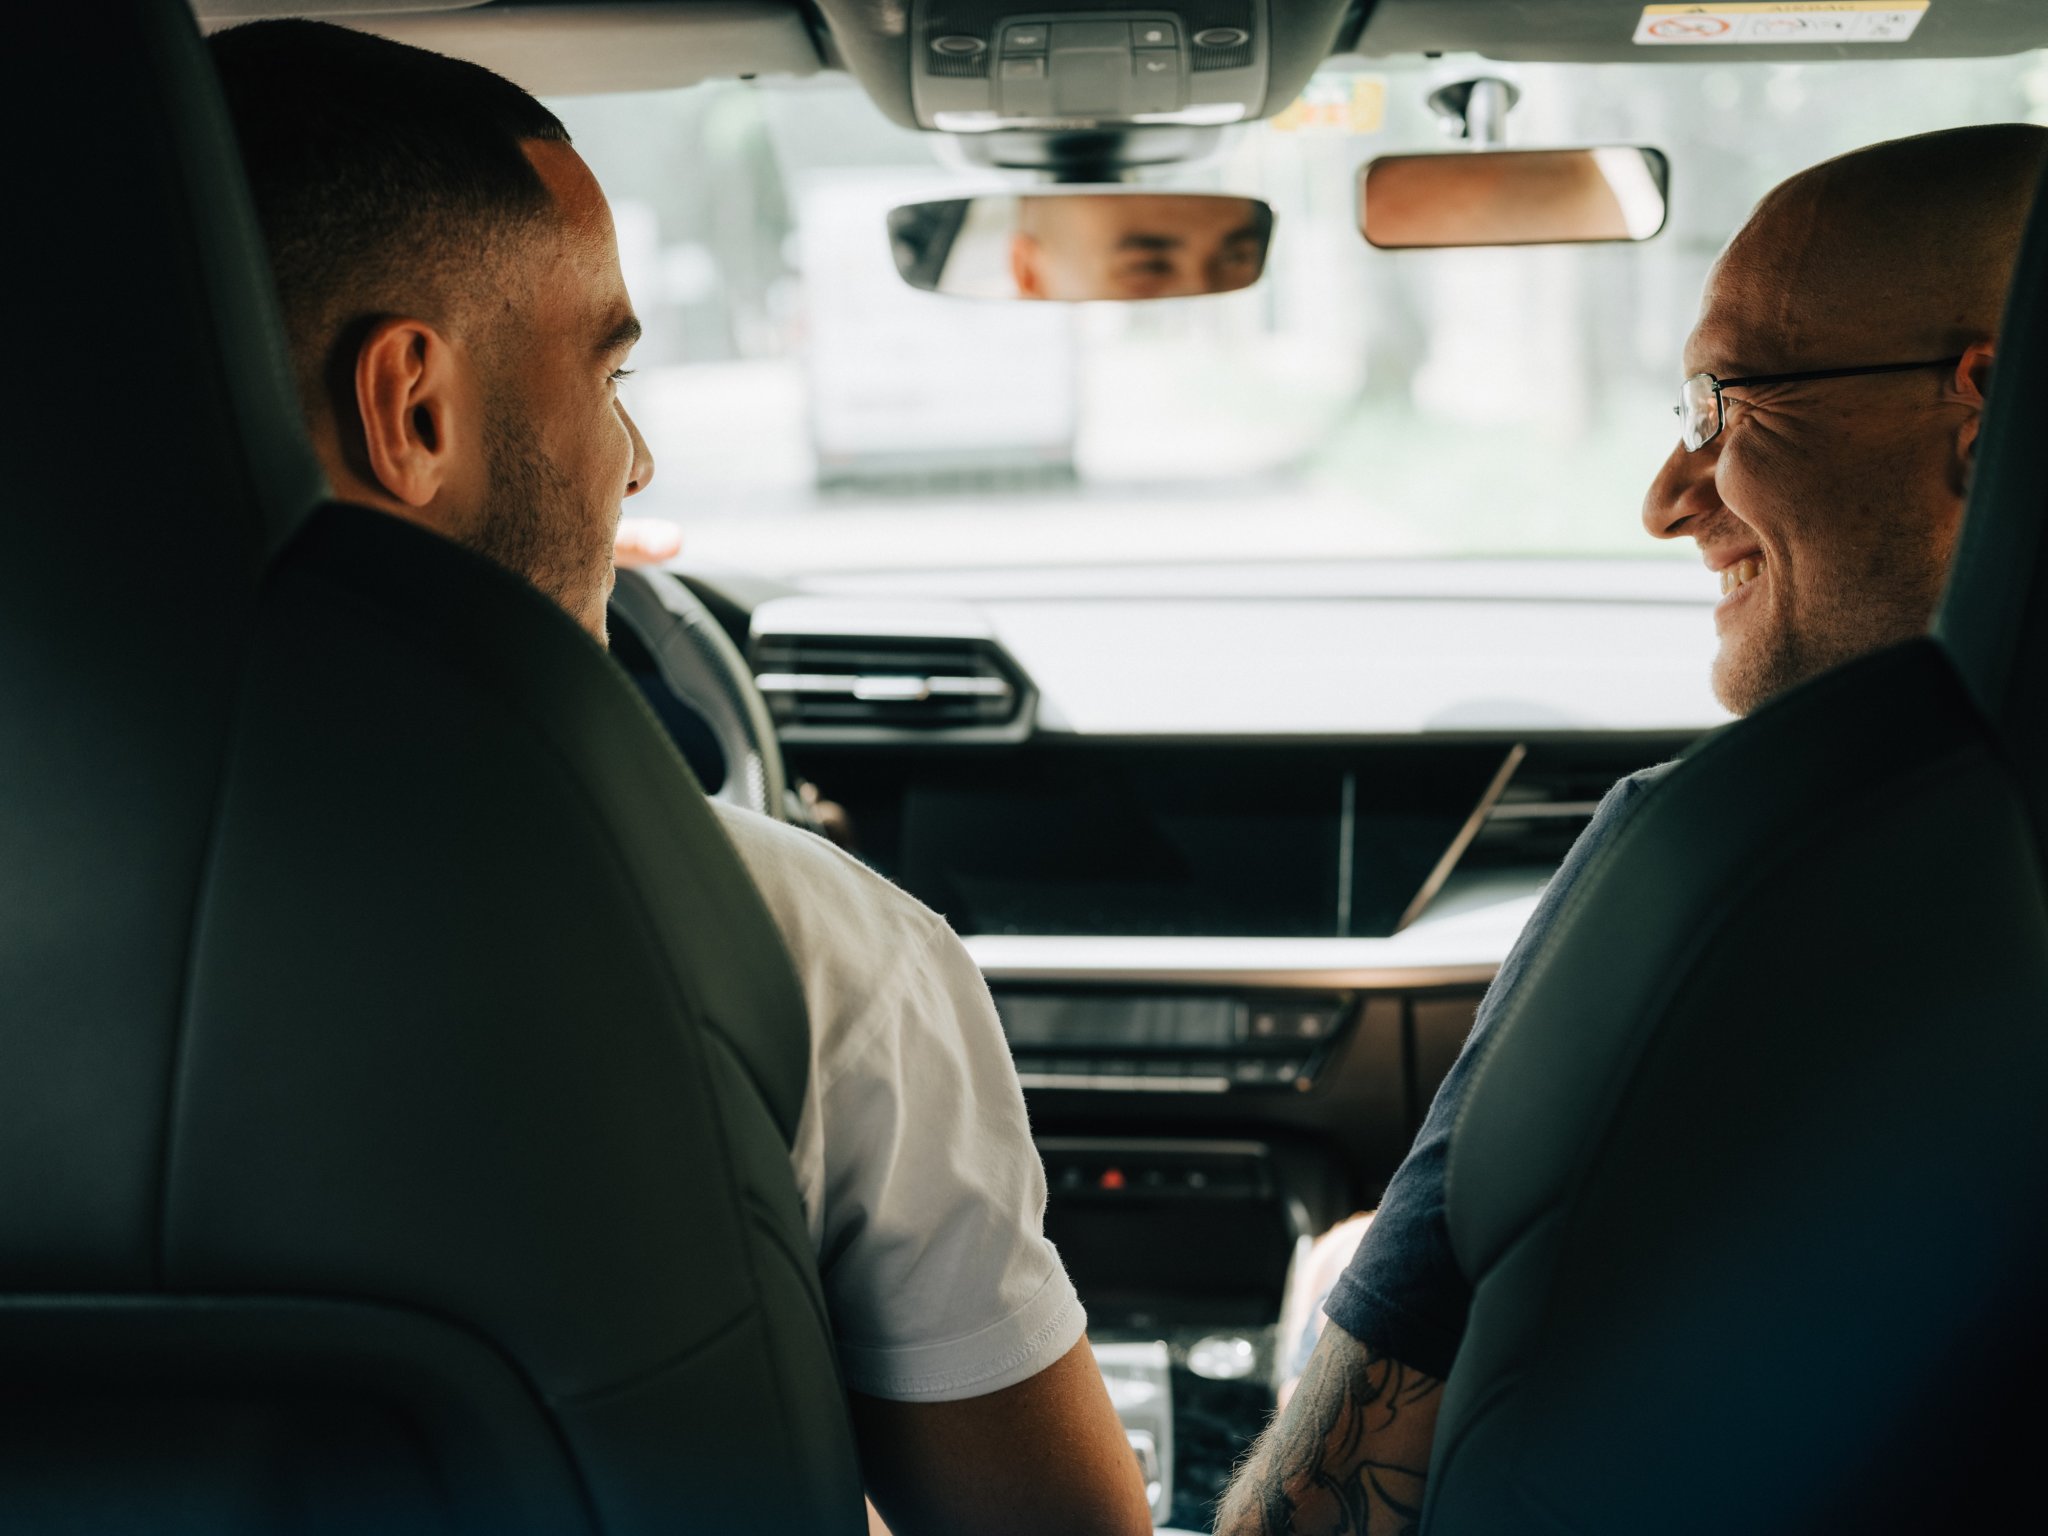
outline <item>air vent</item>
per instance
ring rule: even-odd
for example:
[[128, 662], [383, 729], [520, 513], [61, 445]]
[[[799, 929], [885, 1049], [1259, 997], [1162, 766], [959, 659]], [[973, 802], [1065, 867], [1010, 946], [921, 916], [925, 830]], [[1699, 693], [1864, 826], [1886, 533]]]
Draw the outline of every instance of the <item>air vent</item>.
[[1488, 815], [1462, 861], [1462, 868], [1542, 866], [1558, 864], [1589, 822], [1600, 800], [1619, 775], [1606, 765], [1582, 769], [1559, 765], [1549, 769], [1532, 771], [1527, 766], [1511, 781]]
[[989, 640], [794, 636], [769, 634], [756, 638], [753, 660], [757, 683], [779, 726], [822, 731], [857, 730], [997, 730], [1018, 720], [1025, 701], [1025, 685], [999, 648]]
[[1622, 741], [1534, 744], [1488, 816], [1462, 862], [1460, 869], [1556, 866], [1589, 823], [1600, 801], [1618, 780], [1642, 768], [1679, 756], [1692, 738], [1659, 734]]

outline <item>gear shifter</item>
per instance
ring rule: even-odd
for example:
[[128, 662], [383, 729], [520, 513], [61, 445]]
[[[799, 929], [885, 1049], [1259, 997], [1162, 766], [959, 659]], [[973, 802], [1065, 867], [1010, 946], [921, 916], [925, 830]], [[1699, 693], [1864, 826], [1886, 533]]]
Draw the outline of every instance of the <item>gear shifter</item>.
[[1113, 1403], [1141, 1466], [1154, 1521], [1164, 1521], [1171, 1511], [1174, 1490], [1173, 1409], [1169, 1349], [1163, 1341], [1098, 1343], [1092, 1347]]

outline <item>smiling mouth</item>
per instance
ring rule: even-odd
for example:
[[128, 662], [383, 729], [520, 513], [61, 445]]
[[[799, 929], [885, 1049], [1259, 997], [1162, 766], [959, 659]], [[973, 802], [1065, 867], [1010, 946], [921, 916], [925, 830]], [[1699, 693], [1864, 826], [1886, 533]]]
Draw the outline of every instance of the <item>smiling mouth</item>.
[[1721, 592], [1724, 596], [1755, 580], [1762, 574], [1764, 562], [1759, 555], [1738, 561], [1720, 571]]

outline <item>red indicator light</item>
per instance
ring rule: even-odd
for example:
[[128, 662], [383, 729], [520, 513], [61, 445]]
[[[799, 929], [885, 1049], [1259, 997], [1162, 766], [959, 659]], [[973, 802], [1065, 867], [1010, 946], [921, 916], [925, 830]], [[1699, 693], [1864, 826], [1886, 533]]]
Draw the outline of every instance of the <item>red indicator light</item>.
[[1099, 1187], [1106, 1191], [1115, 1191], [1124, 1189], [1126, 1185], [1126, 1177], [1120, 1168], [1111, 1167], [1104, 1170], [1099, 1179]]

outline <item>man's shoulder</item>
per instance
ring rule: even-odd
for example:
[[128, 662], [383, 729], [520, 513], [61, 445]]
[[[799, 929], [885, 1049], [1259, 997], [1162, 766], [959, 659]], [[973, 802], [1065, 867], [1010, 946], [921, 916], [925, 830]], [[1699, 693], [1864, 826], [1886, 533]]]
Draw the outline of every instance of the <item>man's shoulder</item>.
[[1675, 758], [1654, 764], [1625, 776], [1615, 785], [1615, 790], [1625, 795], [1640, 792], [1651, 787], [1666, 777], [1679, 766], [1682, 759]]
[[1602, 798], [1580, 843], [1588, 849], [1611, 836], [1640, 799], [1679, 767], [1681, 759], [1672, 759], [1635, 771], [1618, 780]]
[[940, 917], [902, 889], [816, 833], [713, 800], [712, 807], [803, 973], [819, 962], [871, 972], [930, 942], [936, 933], [949, 931]]

